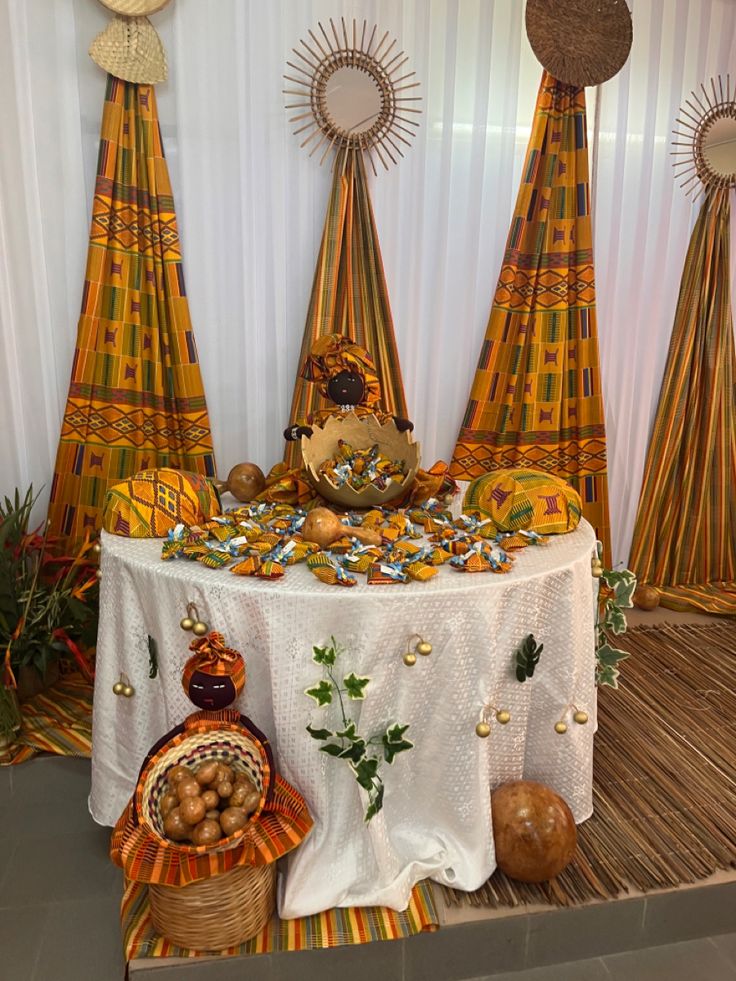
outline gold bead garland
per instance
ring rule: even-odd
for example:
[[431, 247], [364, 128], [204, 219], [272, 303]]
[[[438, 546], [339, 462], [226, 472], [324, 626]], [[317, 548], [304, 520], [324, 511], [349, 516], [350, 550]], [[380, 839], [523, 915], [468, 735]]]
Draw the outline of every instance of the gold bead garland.
[[[431, 654], [433, 649], [431, 643], [426, 641], [418, 634], [412, 634], [407, 641], [407, 649], [403, 655], [403, 661], [406, 666], [411, 667], [415, 665], [417, 660], [417, 654], [425, 657]], [[410, 646], [415, 637], [419, 640], [412, 651]]]

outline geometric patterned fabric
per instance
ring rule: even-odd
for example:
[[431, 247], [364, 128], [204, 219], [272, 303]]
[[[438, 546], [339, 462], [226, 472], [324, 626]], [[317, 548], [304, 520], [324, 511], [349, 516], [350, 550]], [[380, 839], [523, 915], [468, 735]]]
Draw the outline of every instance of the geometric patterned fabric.
[[153, 86], [128, 83], [108, 75], [86, 273], [70, 386], [61, 431], [49, 508], [52, 533], [74, 541], [99, 528], [107, 488], [143, 469], [168, 466], [214, 477], [215, 469], [211, 432], [185, 288], [174, 203], [161, 138]]
[[707, 195], [693, 230], [685, 260], [674, 324], [655, 421], [650, 440], [629, 563], [642, 583], [650, 583], [660, 590], [660, 604], [677, 609], [736, 615], [736, 371], [730, 289], [729, 231], [730, 215], [729, 192], [727, 188]]
[[217, 492], [210, 481], [199, 475], [166, 468], [139, 472], [129, 479], [111, 487], [106, 496], [101, 526], [109, 533], [134, 538], [164, 538], [177, 524], [196, 525], [222, 513]]
[[[290, 416], [290, 425], [304, 421], [326, 407], [334, 405], [321, 395], [317, 386], [304, 379], [300, 373], [316, 340], [327, 334], [343, 334], [368, 351], [374, 360], [382, 395], [382, 409], [390, 415], [407, 418], [406, 404], [392, 317], [377, 232], [366, 177], [362, 151], [350, 151], [336, 156], [334, 164], [334, 175], [301, 347]], [[283, 459], [291, 467], [301, 466], [301, 450], [298, 442], [287, 442]]]
[[545, 71], [542, 78], [521, 183], [488, 324], [470, 396], [449, 471], [455, 479], [472, 480], [492, 470], [523, 467], [556, 474], [578, 490], [584, 513], [604, 546], [604, 561], [610, 556], [610, 548], [605, 427], [599, 363], [591, 225], [585, 97], [584, 89], [560, 83]]
[[543, 535], [567, 533], [577, 528], [581, 515], [581, 503], [578, 493], [564, 481], [556, 476], [539, 471], [522, 470], [497, 470], [478, 478], [471, 482], [465, 494], [462, 512], [490, 520], [495, 528], [502, 531], [530, 530]]

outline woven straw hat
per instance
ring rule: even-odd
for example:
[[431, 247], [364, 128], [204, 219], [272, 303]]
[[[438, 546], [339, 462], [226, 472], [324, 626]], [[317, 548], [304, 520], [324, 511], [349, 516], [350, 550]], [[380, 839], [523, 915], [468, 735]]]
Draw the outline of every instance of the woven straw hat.
[[115, 13], [127, 16], [148, 16], [157, 12], [167, 5], [170, 0], [99, 0], [103, 5]]
[[632, 43], [632, 26], [631, 15], [625, 0], [527, 0], [526, 15], [526, 30], [532, 49], [544, 68], [560, 81], [578, 86], [595, 86], [614, 76], [625, 65]]
[[135, 83], [154, 84], [167, 79], [167, 63], [164, 49], [158, 34], [146, 17], [126, 17], [116, 16], [105, 29], [93, 41], [89, 50], [90, 57], [97, 65], [117, 78]]

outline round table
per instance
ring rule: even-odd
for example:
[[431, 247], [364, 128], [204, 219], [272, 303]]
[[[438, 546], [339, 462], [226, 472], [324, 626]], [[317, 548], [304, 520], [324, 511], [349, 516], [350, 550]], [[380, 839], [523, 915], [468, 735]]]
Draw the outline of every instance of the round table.
[[[183, 560], [162, 561], [159, 540], [128, 540], [103, 533], [101, 602], [94, 703], [91, 814], [100, 824], [114, 825], [133, 791], [139, 767], [152, 744], [194, 710], [182, 688], [181, 675], [192, 636], [178, 626], [188, 602], [195, 602], [202, 618], [246, 657], [247, 685], [236, 706], [271, 739], [280, 773], [303, 793], [315, 822], [309, 837], [290, 857], [280, 885], [279, 912], [285, 918], [304, 916], [335, 906], [374, 905], [405, 909], [413, 885], [425, 876], [460, 889], [477, 889], [495, 869], [489, 798], [491, 789], [504, 781], [525, 778], [547, 783], [567, 800], [578, 823], [592, 814], [592, 757], [595, 722], [594, 581], [590, 573], [596, 535], [584, 520], [574, 532], [519, 551], [508, 574], [466, 574], [443, 566], [430, 582], [368, 586], [362, 576], [352, 589], [322, 584], [302, 565], [292, 566], [278, 582], [241, 577]], [[323, 645], [333, 635], [344, 649], [337, 670], [371, 678], [364, 700], [349, 703], [361, 735], [382, 734], [390, 723], [406, 724], [414, 748], [381, 767], [385, 789], [384, 808], [369, 824], [364, 822], [365, 800], [346, 763], [324, 755], [304, 727], [337, 728], [337, 706], [320, 708], [304, 691], [324, 676], [312, 659], [312, 645]], [[514, 678], [514, 649], [529, 632], [545, 646], [533, 678], [521, 684]], [[491, 737], [479, 739], [474, 731], [484, 702], [511, 711], [511, 721], [503, 727], [491, 717]], [[413, 633], [432, 643], [432, 652], [406, 667], [402, 657]], [[114, 695], [112, 687], [123, 671], [136, 690], [131, 699]], [[158, 647], [158, 675], [149, 678], [149, 635]], [[586, 726], [572, 723], [572, 703], [591, 716]], [[558, 736], [553, 726], [567, 712], [568, 732]]]

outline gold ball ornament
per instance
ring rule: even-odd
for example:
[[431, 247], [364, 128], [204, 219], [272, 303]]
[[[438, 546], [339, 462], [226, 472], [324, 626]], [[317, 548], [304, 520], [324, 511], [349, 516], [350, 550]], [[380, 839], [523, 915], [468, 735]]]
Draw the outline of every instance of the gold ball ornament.
[[476, 735], [481, 738], [486, 738], [490, 735], [491, 729], [490, 725], [486, 722], [478, 722], [475, 728]]
[[101, 545], [99, 541], [98, 541], [93, 544], [92, 549], [93, 553], [97, 555], [101, 554]]
[[208, 631], [208, 625], [201, 621], [196, 621], [192, 627], [192, 631], [195, 636], [201, 637], [206, 635]]
[[603, 566], [600, 560], [593, 558], [591, 565], [591, 571], [594, 578], [600, 578], [603, 573]]
[[403, 657], [404, 664], [407, 666], [414, 666], [417, 660], [416, 654], [408, 650]]
[[511, 715], [509, 711], [504, 709], [496, 711], [496, 719], [500, 725], [504, 725], [508, 724], [511, 719]]
[[589, 718], [587, 713], [579, 710], [574, 712], [573, 718], [574, 722], [580, 725], [583, 725], [587, 723]]
[[127, 698], [132, 697], [135, 693], [135, 689], [130, 685], [124, 685], [122, 691], [122, 695]]
[[113, 693], [117, 696], [123, 695], [125, 687], [124, 683], [118, 680], [112, 687]]
[[556, 733], [561, 735], [566, 733], [568, 728], [567, 724], [563, 721], [559, 721], [555, 724], [554, 729]]
[[102, 573], [100, 569], [97, 569], [95, 576], [98, 581], [102, 579]]
[[428, 656], [432, 651], [432, 645], [428, 642], [424, 641], [420, 641], [415, 648], [417, 653], [423, 656]]
[[195, 624], [195, 621], [190, 617], [188, 616], [183, 618], [180, 622], [180, 626], [182, 630], [187, 631], [192, 631]]

